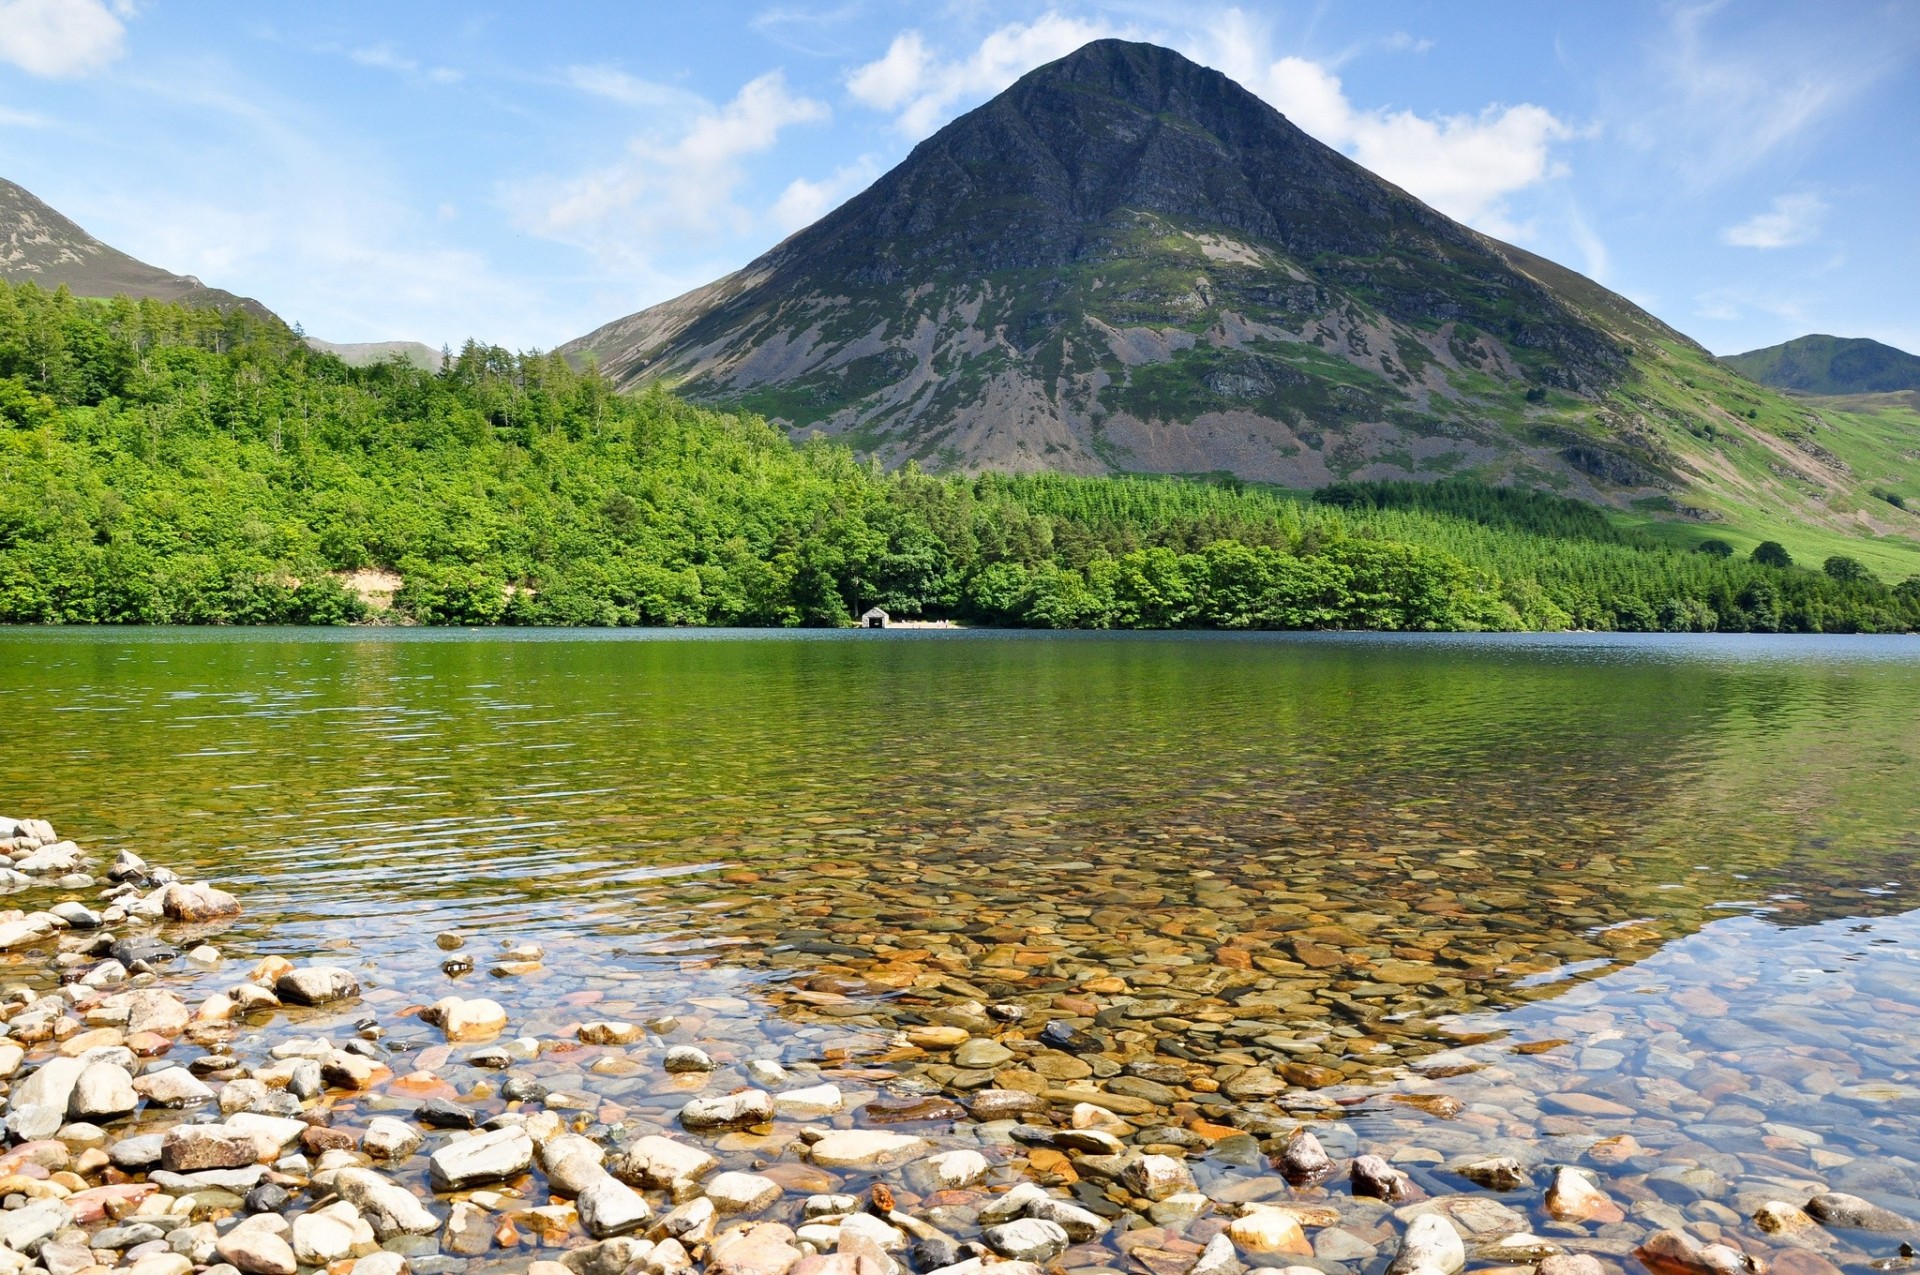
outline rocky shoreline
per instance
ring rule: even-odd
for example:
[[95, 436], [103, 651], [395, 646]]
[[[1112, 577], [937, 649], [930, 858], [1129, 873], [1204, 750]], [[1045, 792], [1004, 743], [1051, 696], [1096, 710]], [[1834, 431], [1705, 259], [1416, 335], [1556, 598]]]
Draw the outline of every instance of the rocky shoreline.
[[[1907, 1266], [1920, 1229], [1887, 1193], [1839, 1191], [1811, 1166], [1779, 1160], [1756, 1193], [1753, 1167], [1676, 1159], [1606, 1127], [1636, 1113], [1593, 1094], [1531, 1095], [1493, 1075], [1465, 1050], [1432, 1056], [1413, 1090], [1392, 1095], [1396, 1119], [1369, 1118], [1310, 1063], [1210, 1068], [1095, 1036], [1059, 997], [950, 1002], [863, 1057], [820, 1035], [783, 1050], [732, 1031], [715, 996], [693, 996], [682, 1014], [621, 1017], [636, 1005], [595, 990], [515, 1015], [495, 997], [444, 994], [481, 966], [504, 987], [540, 976], [547, 954], [536, 944], [439, 934], [437, 987], [387, 986], [342, 954], [226, 950], [216, 942], [244, 911], [235, 895], [122, 852], [97, 878], [86, 853], [43, 821], [0, 819], [0, 886], [48, 895], [43, 908], [0, 913], [0, 1007], [8, 1147], [0, 1158], [0, 1275], [299, 1275], [472, 1275], [499, 1270], [542, 1275], [956, 1275], [1126, 1271], [1147, 1275], [1234, 1275], [1255, 1266], [1299, 1275], [1451, 1275], [1463, 1269], [1590, 1275], [1647, 1268], [1664, 1275], [1812, 1275]], [[1440, 1083], [1477, 1070], [1481, 1102], [1463, 1102]], [[1531, 1139], [1501, 1123], [1538, 1105]]]

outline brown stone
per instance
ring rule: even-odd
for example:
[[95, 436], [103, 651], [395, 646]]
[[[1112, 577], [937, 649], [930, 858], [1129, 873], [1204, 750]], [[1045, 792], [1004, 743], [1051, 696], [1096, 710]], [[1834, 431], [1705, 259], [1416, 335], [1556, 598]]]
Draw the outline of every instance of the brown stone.
[[189, 884], [177, 882], [169, 886], [162, 900], [162, 911], [169, 920], [197, 922], [239, 915], [243, 908], [234, 896], [205, 883]]

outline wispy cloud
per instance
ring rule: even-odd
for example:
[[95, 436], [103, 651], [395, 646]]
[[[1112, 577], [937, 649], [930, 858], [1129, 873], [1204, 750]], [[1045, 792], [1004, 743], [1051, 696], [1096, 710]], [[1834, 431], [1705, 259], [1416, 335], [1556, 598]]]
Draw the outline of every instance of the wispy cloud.
[[348, 57], [355, 63], [366, 68], [386, 71], [439, 84], [456, 83], [464, 77], [457, 69], [441, 66], [425, 66], [416, 59], [399, 54], [390, 43], [378, 43], [348, 51]]
[[124, 54], [125, 18], [132, 15], [132, 5], [120, 0], [110, 5], [99, 0], [0, 0], [0, 61], [11, 64], [33, 75], [53, 79], [98, 74]]
[[822, 8], [806, 5], [778, 5], [763, 10], [750, 20], [749, 26], [755, 33], [797, 52], [817, 56], [845, 55], [852, 47], [849, 26], [862, 15], [865, 6], [857, 0], [850, 1], [831, 8]]
[[323, 338], [342, 339], [410, 338], [457, 345], [468, 335], [511, 341], [576, 330], [580, 317], [561, 313], [548, 290], [500, 272], [482, 251], [448, 244], [429, 203], [416, 207], [360, 148], [338, 146], [305, 108], [225, 65], [212, 60], [170, 67], [165, 75], [128, 79], [123, 86], [158, 113], [194, 121], [189, 145], [194, 155], [245, 154], [245, 171], [179, 163], [204, 179], [155, 188], [115, 187], [93, 201], [82, 220], [95, 234], [142, 259], [254, 297]]
[[53, 125], [53, 119], [39, 113], [0, 106], [0, 127], [23, 128], [43, 128]]
[[1905, 5], [1789, 7], [1773, 21], [1751, 18], [1737, 24], [1719, 21], [1732, 6], [1714, 1], [1673, 6], [1663, 30], [1649, 46], [1646, 75], [1613, 110], [1626, 141], [1662, 157], [1694, 190], [1702, 189], [1749, 170], [1836, 113], [1846, 103], [1907, 62], [1920, 48], [1920, 11]]
[[[706, 106], [669, 139], [654, 133], [632, 137], [620, 158], [574, 178], [524, 183], [504, 192], [518, 224], [531, 233], [588, 250], [603, 267], [652, 287], [689, 282], [682, 274], [692, 258], [707, 255], [693, 247], [693, 236], [748, 234], [762, 218], [739, 201], [747, 158], [772, 148], [786, 128], [828, 120], [831, 112], [825, 103], [794, 93], [778, 70], [750, 81], [725, 106]], [[805, 192], [794, 193], [789, 207], [797, 209], [805, 202]], [[599, 78], [602, 89], [614, 82]]]
[[640, 110], [701, 108], [706, 106], [705, 100], [688, 90], [643, 79], [613, 67], [602, 65], [575, 65], [565, 71], [566, 82], [577, 91], [626, 107]]
[[1577, 131], [1544, 108], [1533, 104], [1487, 106], [1475, 114], [1423, 116], [1407, 110], [1361, 109], [1348, 98], [1338, 77], [1316, 63], [1297, 57], [1283, 57], [1265, 66], [1249, 63], [1236, 77], [1271, 103], [1300, 128], [1451, 216], [1497, 234], [1515, 234], [1504, 200], [1514, 193], [1565, 171], [1553, 156], [1553, 145], [1575, 136]]
[[1776, 197], [1768, 209], [1722, 231], [1722, 241], [1733, 246], [1761, 249], [1779, 249], [1807, 243], [1818, 235], [1829, 205], [1815, 194], [1803, 192]]

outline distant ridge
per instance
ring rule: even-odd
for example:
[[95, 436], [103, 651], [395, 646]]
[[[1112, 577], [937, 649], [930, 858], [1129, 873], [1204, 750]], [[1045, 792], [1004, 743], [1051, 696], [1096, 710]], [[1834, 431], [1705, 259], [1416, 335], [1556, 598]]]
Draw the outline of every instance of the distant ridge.
[[413, 341], [386, 341], [355, 343], [334, 343], [309, 336], [304, 339], [309, 347], [319, 352], [333, 354], [351, 366], [369, 366], [387, 361], [397, 356], [406, 362], [425, 371], [439, 372], [443, 361], [442, 352], [422, 343]]
[[1761, 349], [1724, 357], [1722, 361], [1753, 381], [1775, 388], [1817, 395], [1881, 394], [1920, 390], [1920, 357], [1871, 339], [1812, 334]]

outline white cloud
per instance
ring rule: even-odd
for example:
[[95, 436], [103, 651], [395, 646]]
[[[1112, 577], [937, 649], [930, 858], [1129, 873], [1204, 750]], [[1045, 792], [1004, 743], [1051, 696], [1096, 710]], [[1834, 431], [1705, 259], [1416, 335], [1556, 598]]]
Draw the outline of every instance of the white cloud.
[[105, 4], [100, 0], [0, 0], [0, 62], [10, 63], [34, 75], [49, 78], [84, 76], [99, 72], [123, 55], [125, 28], [121, 18], [132, 12], [126, 3]]
[[919, 31], [908, 31], [897, 37], [881, 59], [858, 68], [846, 79], [849, 91], [856, 101], [883, 111], [898, 112], [894, 127], [911, 138], [923, 137], [939, 126], [958, 104], [996, 94], [1031, 69], [1064, 56], [1088, 42], [1117, 33], [1113, 27], [1050, 12], [1030, 23], [1011, 23], [989, 34], [969, 56], [951, 61], [933, 57]]
[[1363, 109], [1351, 103], [1339, 78], [1320, 64], [1296, 56], [1283, 57], [1264, 65], [1250, 51], [1227, 59], [1240, 65], [1221, 68], [1276, 107], [1301, 129], [1452, 217], [1499, 235], [1515, 234], [1504, 201], [1507, 196], [1566, 171], [1553, 157], [1553, 145], [1576, 136], [1576, 131], [1545, 108], [1533, 104], [1489, 105], [1476, 114], [1424, 116], [1409, 110]]
[[1810, 192], [1775, 197], [1769, 211], [1756, 214], [1744, 221], [1726, 228], [1722, 233], [1723, 242], [1733, 246], [1761, 249], [1777, 249], [1803, 244], [1816, 237], [1830, 205]]
[[[695, 115], [672, 141], [644, 135], [631, 140], [619, 160], [571, 180], [523, 185], [506, 193], [520, 224], [534, 234], [590, 250], [603, 266], [659, 286], [664, 279], [682, 284], [686, 260], [667, 271], [660, 263], [677, 248], [676, 235], [744, 234], [754, 228], [758, 217], [737, 200], [746, 176], [741, 161], [773, 147], [783, 129], [826, 120], [831, 113], [825, 103], [793, 93], [777, 70], [749, 82], [723, 107], [707, 107]], [[805, 191], [794, 193], [790, 211], [803, 206]]]
[[[1239, 9], [1225, 9], [1194, 28], [1166, 31], [1120, 28], [1049, 13], [1030, 23], [1011, 23], [989, 34], [971, 53], [950, 59], [937, 56], [917, 30], [896, 36], [884, 57], [856, 69], [846, 80], [850, 94], [865, 105], [896, 114], [895, 127], [912, 138], [926, 135], [951, 115], [955, 107], [1001, 90], [1027, 71], [1099, 38], [1116, 35], [1164, 42], [1225, 73], [1282, 111], [1299, 127], [1449, 215], [1496, 234], [1515, 235], [1504, 201], [1510, 195], [1565, 171], [1553, 156], [1554, 145], [1579, 135], [1576, 130], [1537, 104], [1490, 105], [1473, 114], [1420, 115], [1412, 111], [1357, 107], [1327, 64], [1298, 56], [1273, 56], [1266, 26]], [[1392, 51], [1424, 52], [1430, 43], [1399, 33], [1384, 43]]]
[[782, 234], [791, 233], [811, 224], [872, 182], [879, 172], [878, 160], [869, 155], [839, 169], [829, 177], [819, 181], [797, 179], [790, 183], [769, 210], [768, 218]]

